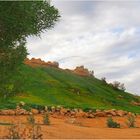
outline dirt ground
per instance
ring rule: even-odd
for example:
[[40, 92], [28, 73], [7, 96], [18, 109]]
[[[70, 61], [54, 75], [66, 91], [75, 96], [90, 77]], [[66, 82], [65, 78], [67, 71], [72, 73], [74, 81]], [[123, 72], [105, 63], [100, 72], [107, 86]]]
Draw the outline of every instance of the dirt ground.
[[[121, 128], [107, 128], [106, 123], [107, 118], [106, 117], [92, 118], [93, 119], [85, 118], [71, 118], [59, 116], [50, 116], [50, 125], [43, 125], [42, 122], [42, 117], [41, 115], [37, 115], [35, 116], [36, 124], [37, 124], [41, 126], [41, 133], [43, 134], [43, 138], [46, 139], [52, 138], [53, 139], [90, 139], [88, 138], [97, 139], [140, 139], [140, 116], [136, 117], [136, 128], [128, 128], [126, 124], [127, 118], [125, 117], [113, 117], [113, 119], [121, 124]], [[25, 125], [27, 122], [27, 116], [0, 116], [0, 138], [2, 138], [6, 135], [8, 131], [9, 125], [4, 125], [7, 123], [15, 123], [13, 124], [21, 123]]]

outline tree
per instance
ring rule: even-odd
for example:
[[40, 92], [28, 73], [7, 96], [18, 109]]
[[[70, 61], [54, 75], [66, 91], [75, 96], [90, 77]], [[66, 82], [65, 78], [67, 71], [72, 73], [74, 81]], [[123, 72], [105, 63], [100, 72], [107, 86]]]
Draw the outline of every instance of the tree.
[[124, 85], [124, 83], [122, 83], [121, 85], [120, 83], [119, 89], [123, 91], [127, 90], [126, 89]]
[[106, 79], [105, 77], [102, 77], [101, 80], [104, 84], [107, 84]]
[[26, 38], [30, 36], [38, 36], [45, 30], [52, 28], [60, 16], [58, 11], [55, 7], [50, 5], [48, 2], [44, 1], [1, 1], [0, 4], [0, 94], [9, 95], [17, 87], [16, 85], [13, 77], [18, 74], [20, 66], [28, 54], [25, 46], [26, 42]]
[[113, 88], [118, 89], [119, 89], [120, 83], [121, 82], [115, 81], [113, 83]]
[[124, 85], [124, 83], [121, 83], [117, 81], [114, 81], [114, 82], [110, 84], [113, 88], [118, 90], [125, 91], [126, 89]]

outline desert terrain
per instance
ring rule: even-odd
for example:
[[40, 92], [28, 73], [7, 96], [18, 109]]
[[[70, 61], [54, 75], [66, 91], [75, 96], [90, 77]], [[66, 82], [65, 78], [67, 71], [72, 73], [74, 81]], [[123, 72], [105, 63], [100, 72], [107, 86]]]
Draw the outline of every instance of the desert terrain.
[[[108, 128], [106, 124], [107, 117], [89, 118], [72, 118], [63, 116], [59, 116], [51, 115], [50, 118], [50, 125], [44, 125], [42, 122], [42, 116], [40, 113], [39, 115], [35, 115], [35, 120], [36, 124], [40, 126], [41, 130], [42, 138], [45, 139], [90, 139], [88, 138], [97, 139], [140, 139], [140, 116], [136, 116], [136, 128], [128, 128], [126, 124], [127, 118], [125, 117], [113, 117], [113, 119], [121, 124], [121, 128]], [[4, 138], [7, 136], [10, 125], [4, 125], [7, 124], [19, 124], [21, 127], [19, 127], [19, 132], [21, 128], [22, 130], [22, 126], [26, 127], [27, 123], [27, 117], [26, 115], [16, 116], [1, 115], [0, 118], [0, 138]]]

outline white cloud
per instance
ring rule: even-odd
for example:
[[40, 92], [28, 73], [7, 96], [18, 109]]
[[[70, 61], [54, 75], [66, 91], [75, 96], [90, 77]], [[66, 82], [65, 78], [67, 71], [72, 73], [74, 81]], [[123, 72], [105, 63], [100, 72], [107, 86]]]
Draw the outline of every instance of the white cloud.
[[140, 10], [140, 2], [105, 2], [83, 1], [53, 1], [53, 3], [60, 11], [62, 16], [60, 21], [56, 24], [55, 28], [48, 31], [49, 32], [41, 34], [41, 39], [35, 38], [29, 38], [28, 41], [27, 47], [30, 53], [30, 57], [38, 57], [44, 60], [59, 61], [61, 67], [66, 68], [73, 68], [78, 65], [84, 65], [90, 69], [94, 69], [96, 76], [100, 78], [104, 76], [110, 81], [117, 80], [125, 83], [128, 91], [140, 94], [140, 91], [138, 83], [140, 83], [139, 77], [140, 75], [140, 65], [139, 67], [140, 59], [140, 46], [139, 48], [140, 40], [140, 20], [139, 16]]

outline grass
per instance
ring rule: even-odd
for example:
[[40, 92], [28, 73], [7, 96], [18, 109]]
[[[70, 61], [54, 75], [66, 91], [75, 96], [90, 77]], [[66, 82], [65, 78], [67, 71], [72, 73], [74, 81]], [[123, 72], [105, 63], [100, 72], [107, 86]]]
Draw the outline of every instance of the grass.
[[[92, 77], [82, 77], [60, 69], [48, 67], [49, 68], [38, 68], [40, 67], [33, 68], [26, 65], [22, 65], [22, 71], [21, 71], [24, 77], [25, 82], [23, 86], [24, 92], [14, 97], [12, 97], [5, 101], [2, 100], [4, 99], [0, 99], [0, 108], [14, 108], [16, 104], [20, 102], [21, 101], [23, 101], [28, 104], [34, 104], [46, 106], [55, 106], [60, 105], [65, 107], [74, 108], [80, 108], [85, 109], [89, 108], [94, 109], [98, 108], [99, 109], [121, 109], [129, 111], [134, 112], [140, 113], [140, 107], [131, 105], [131, 101], [138, 101], [140, 98], [128, 93], [116, 90], [115, 90], [109, 86], [104, 84], [103, 83], [102, 81], [96, 78]], [[123, 98], [118, 98], [120, 94]]]

